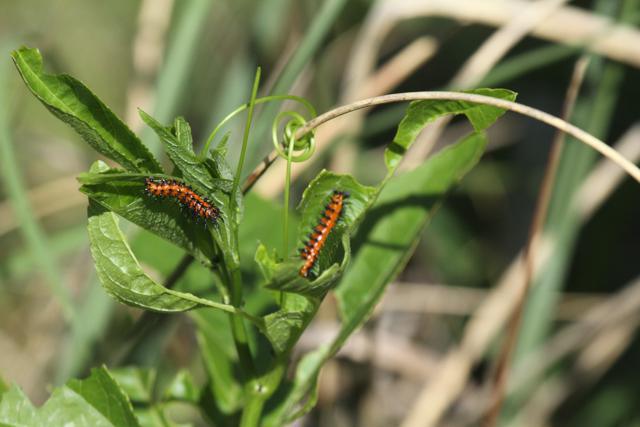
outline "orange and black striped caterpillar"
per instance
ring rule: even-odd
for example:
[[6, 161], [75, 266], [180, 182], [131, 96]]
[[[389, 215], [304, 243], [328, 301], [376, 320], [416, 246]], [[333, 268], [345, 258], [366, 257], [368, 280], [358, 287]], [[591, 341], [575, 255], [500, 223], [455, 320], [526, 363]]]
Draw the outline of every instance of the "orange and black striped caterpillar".
[[183, 208], [187, 209], [191, 213], [193, 217], [199, 220], [203, 220], [206, 226], [207, 222], [216, 223], [220, 217], [220, 210], [215, 206], [206, 198], [201, 196], [197, 193], [189, 186], [184, 183], [177, 180], [169, 179], [149, 177], [145, 179], [146, 193], [152, 196], [160, 198], [175, 198]]
[[308, 235], [309, 239], [300, 251], [301, 257], [306, 261], [299, 272], [300, 276], [307, 277], [317, 261], [319, 254], [326, 242], [328, 235], [338, 222], [344, 210], [344, 205], [345, 199], [349, 197], [348, 193], [336, 190], [332, 193], [331, 198], [324, 210], [318, 224], [314, 227], [313, 232]]

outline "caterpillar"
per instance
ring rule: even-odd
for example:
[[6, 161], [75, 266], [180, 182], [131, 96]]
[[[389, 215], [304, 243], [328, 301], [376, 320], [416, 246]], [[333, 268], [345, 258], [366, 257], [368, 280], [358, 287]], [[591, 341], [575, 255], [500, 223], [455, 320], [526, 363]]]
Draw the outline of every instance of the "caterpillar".
[[220, 215], [220, 210], [216, 207], [206, 198], [201, 196], [197, 193], [189, 186], [178, 180], [148, 177], [145, 179], [146, 193], [152, 196], [160, 198], [175, 198], [181, 206], [188, 210], [192, 214], [194, 218], [203, 220], [206, 226], [207, 222], [216, 223]]
[[313, 229], [312, 233], [309, 234], [309, 240], [300, 251], [301, 258], [306, 261], [299, 271], [300, 276], [307, 278], [309, 273], [314, 266], [325, 243], [329, 234], [340, 218], [343, 212], [345, 199], [349, 197], [348, 193], [336, 190], [332, 194], [329, 202], [322, 213], [319, 222]]

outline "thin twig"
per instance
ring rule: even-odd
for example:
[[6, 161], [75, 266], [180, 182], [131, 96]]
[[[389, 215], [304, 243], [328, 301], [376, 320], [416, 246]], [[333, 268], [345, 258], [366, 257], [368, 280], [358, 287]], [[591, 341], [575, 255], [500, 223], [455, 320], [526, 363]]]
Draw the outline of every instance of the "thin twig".
[[242, 187], [243, 194], [245, 194], [252, 189], [252, 188], [258, 180], [265, 173], [278, 157], [277, 151], [273, 150], [272, 152], [265, 156], [259, 165], [246, 179]]
[[[343, 115], [362, 109], [384, 104], [422, 100], [437, 100], [460, 101], [475, 104], [492, 106], [527, 116], [551, 126], [593, 148], [622, 168], [637, 181], [640, 182], [640, 169], [635, 165], [615, 150], [599, 139], [562, 119], [537, 109], [518, 103], [488, 96], [467, 93], [444, 91], [420, 91], [391, 94], [364, 99], [338, 107], [322, 114], [308, 122], [296, 132], [296, 138], [299, 139], [321, 125]], [[251, 174], [252, 180], [248, 180], [243, 187], [250, 189], [260, 175], [264, 173], [277, 157], [276, 153], [272, 151]]]
[[[507, 335], [500, 354], [496, 372], [492, 399], [484, 423], [484, 427], [491, 427], [495, 425], [499, 416], [502, 407], [511, 360], [516, 344], [526, 303], [534, 273], [535, 253], [533, 249], [534, 245], [541, 235], [544, 222], [546, 218], [564, 141], [564, 132], [558, 131], [555, 135], [537, 201], [533, 219], [529, 232], [528, 240], [524, 252], [525, 265], [524, 274], [524, 285], [507, 331]], [[567, 119], [571, 116], [579, 90], [583, 80], [588, 63], [588, 57], [582, 57], [576, 64], [567, 93], [563, 110], [562, 117]]]
[[[356, 82], [352, 81], [345, 85], [341, 97], [336, 104], [352, 102], [359, 99], [381, 95], [392, 92], [399, 85], [413, 75], [437, 54], [440, 43], [432, 36], [423, 36], [415, 39], [401, 49], [375, 70], [371, 70], [367, 77]], [[336, 138], [330, 135], [356, 135], [361, 133], [367, 114], [365, 109], [353, 115], [348, 120], [336, 121], [332, 129], [327, 129], [326, 134], [316, 138], [316, 148], [318, 152], [326, 151], [335, 144]], [[347, 143], [338, 143], [331, 155], [330, 169], [340, 173], [352, 173], [356, 162], [357, 152], [357, 144]], [[294, 175], [298, 176], [315, 163], [307, 162], [298, 165]], [[353, 59], [347, 64], [347, 68], [357, 66]]]

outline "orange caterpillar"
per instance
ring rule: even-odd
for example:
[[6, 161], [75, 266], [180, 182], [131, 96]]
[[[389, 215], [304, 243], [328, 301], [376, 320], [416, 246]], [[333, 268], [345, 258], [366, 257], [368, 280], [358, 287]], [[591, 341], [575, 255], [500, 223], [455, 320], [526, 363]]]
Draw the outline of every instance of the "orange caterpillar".
[[323, 212], [318, 225], [314, 227], [313, 232], [309, 234], [309, 239], [304, 248], [300, 250], [301, 257], [306, 261], [299, 272], [300, 276], [307, 278], [309, 273], [315, 264], [330, 232], [337, 223], [343, 211], [345, 199], [349, 197], [348, 193], [340, 191], [333, 191], [330, 201]]
[[201, 219], [206, 223], [211, 222], [215, 224], [220, 216], [220, 210], [216, 207], [206, 198], [199, 195], [189, 186], [179, 181], [168, 179], [147, 177], [145, 180], [146, 190], [147, 194], [161, 198], [174, 198], [196, 218]]

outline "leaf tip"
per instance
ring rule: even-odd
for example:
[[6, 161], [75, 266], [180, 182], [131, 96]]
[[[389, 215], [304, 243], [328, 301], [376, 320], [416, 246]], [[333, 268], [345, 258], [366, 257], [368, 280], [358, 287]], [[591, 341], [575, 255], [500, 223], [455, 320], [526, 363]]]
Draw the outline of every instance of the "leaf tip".
[[27, 59], [32, 65], [38, 65], [40, 69], [42, 65], [42, 56], [38, 48], [32, 48], [24, 45], [16, 49], [11, 52], [11, 56], [14, 62], [17, 65], [20, 59]]

